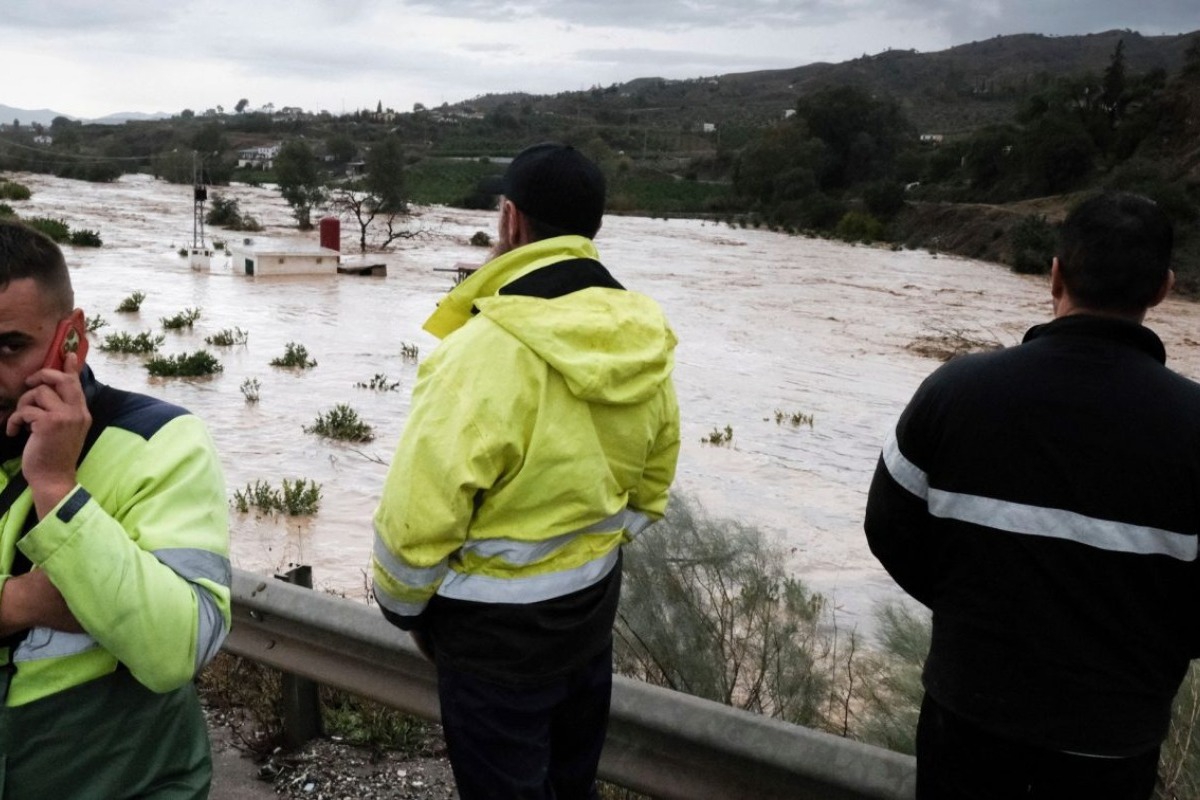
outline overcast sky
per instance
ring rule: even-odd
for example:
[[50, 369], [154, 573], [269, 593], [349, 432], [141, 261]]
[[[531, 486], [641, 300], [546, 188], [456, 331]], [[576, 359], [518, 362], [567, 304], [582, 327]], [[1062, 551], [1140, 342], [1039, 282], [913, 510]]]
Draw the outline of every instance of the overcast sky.
[[158, 0], [5, 0], [0, 8], [0, 104], [91, 118], [122, 111], [169, 112], [233, 107], [244, 97], [253, 109], [268, 103], [337, 113], [382, 105], [407, 112], [417, 101], [431, 107], [491, 92], [523, 91], [545, 94], [649, 77], [685, 78], [840, 61], [891, 48], [936, 51], [967, 42], [1011, 33], [1080, 34], [1125, 27], [1149, 35], [1185, 33], [1200, 28], [1198, 0], [745, 0], [666, 2], [643, 0]]

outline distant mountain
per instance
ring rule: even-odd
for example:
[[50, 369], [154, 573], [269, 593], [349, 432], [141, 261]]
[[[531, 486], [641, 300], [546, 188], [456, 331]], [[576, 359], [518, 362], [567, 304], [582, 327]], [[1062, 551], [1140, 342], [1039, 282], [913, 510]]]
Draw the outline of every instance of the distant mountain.
[[0, 103], [0, 124], [11, 124], [18, 119], [23, 126], [37, 123], [48, 127], [53, 119], [60, 116], [67, 116], [72, 119], [76, 118], [48, 109], [40, 109], [34, 110], [11, 107]]
[[23, 109], [0, 104], [0, 124], [10, 125], [14, 120], [19, 120], [22, 125], [29, 125], [37, 123], [48, 127], [56, 117], [60, 116], [89, 123], [109, 125], [123, 124], [128, 121], [140, 121], [157, 120], [171, 118], [171, 114], [163, 112], [148, 113], [127, 111], [114, 113], [96, 119], [84, 119], [49, 109]]
[[125, 111], [127, 112], [117, 112], [103, 117], [85, 120], [85, 122], [97, 124], [122, 124], [129, 121], [149, 121], [167, 119], [173, 116], [169, 113], [161, 112], [146, 113]]

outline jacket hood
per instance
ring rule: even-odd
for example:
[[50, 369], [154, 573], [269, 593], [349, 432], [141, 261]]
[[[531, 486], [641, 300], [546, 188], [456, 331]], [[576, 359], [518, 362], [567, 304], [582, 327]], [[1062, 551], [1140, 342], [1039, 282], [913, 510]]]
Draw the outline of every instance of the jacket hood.
[[538, 241], [510, 251], [488, 262], [447, 294], [422, 327], [439, 338], [444, 338], [470, 320], [477, 299], [494, 295], [506, 284], [526, 274], [561, 260], [576, 258], [598, 259], [598, 253], [592, 241], [583, 237], [571, 235]]
[[603, 288], [588, 288], [550, 300], [509, 294], [477, 299], [476, 304], [481, 314], [511, 334], [563, 376], [571, 393], [586, 401], [617, 405], [643, 402], [654, 396], [670, 375], [674, 365], [674, 350], [677, 340], [657, 302], [644, 295], [631, 291]]

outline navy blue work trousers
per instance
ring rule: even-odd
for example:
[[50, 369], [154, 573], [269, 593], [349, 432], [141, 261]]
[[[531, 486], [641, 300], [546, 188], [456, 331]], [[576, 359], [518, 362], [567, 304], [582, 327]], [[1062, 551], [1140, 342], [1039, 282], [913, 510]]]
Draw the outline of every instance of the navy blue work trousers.
[[1072, 798], [1091, 800], [1148, 800], [1153, 792], [1157, 776], [1158, 748], [1144, 754], [1127, 758], [1103, 758], [1065, 753], [1033, 747], [992, 735], [942, 707], [926, 694], [921, 710], [917, 732], [917, 800], [1066, 800]]
[[506, 685], [440, 666], [438, 674], [442, 723], [460, 800], [597, 800], [596, 773], [606, 733], [612, 682], [612, 646], [570, 674], [529, 686]]

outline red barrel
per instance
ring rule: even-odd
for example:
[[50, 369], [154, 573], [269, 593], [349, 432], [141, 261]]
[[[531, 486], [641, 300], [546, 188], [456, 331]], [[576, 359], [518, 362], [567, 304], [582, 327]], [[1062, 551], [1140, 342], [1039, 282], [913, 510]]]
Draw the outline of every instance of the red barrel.
[[333, 216], [322, 217], [319, 223], [320, 246], [324, 248], [331, 249], [340, 252], [340, 219]]

